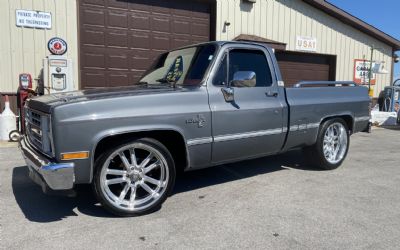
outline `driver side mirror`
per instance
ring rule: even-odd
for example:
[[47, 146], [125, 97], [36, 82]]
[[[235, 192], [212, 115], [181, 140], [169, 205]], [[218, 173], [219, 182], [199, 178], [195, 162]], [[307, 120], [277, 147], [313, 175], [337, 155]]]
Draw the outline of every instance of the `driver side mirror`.
[[230, 83], [230, 86], [237, 87], [255, 87], [256, 85], [256, 73], [252, 71], [238, 71], [233, 74], [233, 79]]

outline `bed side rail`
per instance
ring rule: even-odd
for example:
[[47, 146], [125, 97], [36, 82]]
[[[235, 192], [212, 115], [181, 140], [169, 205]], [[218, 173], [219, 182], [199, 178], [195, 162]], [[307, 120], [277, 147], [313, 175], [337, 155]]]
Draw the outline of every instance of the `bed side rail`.
[[353, 87], [357, 86], [356, 83], [355, 83], [351, 81], [301, 81], [293, 86], [294, 88], [309, 87], [341, 87], [345, 86], [349, 87]]

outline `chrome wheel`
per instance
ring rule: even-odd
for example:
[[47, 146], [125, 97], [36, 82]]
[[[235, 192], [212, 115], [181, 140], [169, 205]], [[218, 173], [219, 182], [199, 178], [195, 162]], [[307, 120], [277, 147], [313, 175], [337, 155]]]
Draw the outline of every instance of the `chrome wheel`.
[[332, 124], [326, 129], [323, 141], [323, 151], [325, 158], [328, 162], [332, 164], [336, 164], [342, 160], [346, 153], [348, 144], [348, 137], [346, 129], [342, 123], [337, 122]]
[[102, 167], [100, 175], [100, 188], [105, 198], [113, 207], [130, 212], [135, 212], [144, 210], [155, 204], [165, 192], [167, 188], [169, 179], [169, 170], [166, 159], [160, 151], [148, 145], [138, 142], [116, 149], [105, 161]]

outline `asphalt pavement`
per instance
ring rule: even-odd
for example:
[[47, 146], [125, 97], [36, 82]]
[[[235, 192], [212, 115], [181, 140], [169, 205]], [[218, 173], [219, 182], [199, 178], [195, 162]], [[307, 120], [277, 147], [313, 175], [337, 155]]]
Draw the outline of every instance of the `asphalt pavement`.
[[252, 248], [257, 249], [400, 249], [400, 131], [390, 129], [374, 129], [372, 134], [362, 133], [352, 136], [349, 154], [342, 167], [333, 171], [321, 171], [307, 167], [300, 151], [186, 173], [177, 180], [175, 191], [158, 211], [141, 217], [129, 218], [118, 218], [106, 213], [94, 199], [88, 186], [80, 187], [78, 198], [47, 196], [28, 177], [28, 171], [15, 144], [4, 144], [0, 148], [0, 248], [9, 249], [234, 249]]

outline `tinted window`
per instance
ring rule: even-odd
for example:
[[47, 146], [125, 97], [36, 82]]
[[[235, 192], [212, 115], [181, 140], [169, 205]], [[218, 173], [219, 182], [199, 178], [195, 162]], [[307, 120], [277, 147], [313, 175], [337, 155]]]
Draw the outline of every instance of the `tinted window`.
[[226, 55], [220, 65], [218, 70], [214, 78], [213, 83], [215, 85], [224, 85], [226, 84], [227, 70], [227, 62]]
[[[264, 53], [258, 50], [250, 50], [236, 49], [229, 52], [229, 81], [234, 80], [235, 73], [240, 72], [255, 72], [255, 83], [247, 85], [245, 84], [241, 84], [240, 87], [253, 87], [251, 86], [260, 87], [272, 86], [272, 79], [271, 72], [269, 68], [267, 60]], [[239, 73], [236, 75], [244, 75]]]

